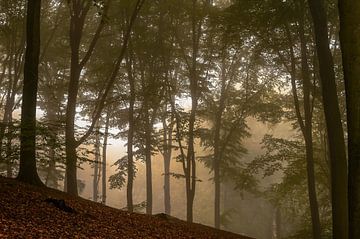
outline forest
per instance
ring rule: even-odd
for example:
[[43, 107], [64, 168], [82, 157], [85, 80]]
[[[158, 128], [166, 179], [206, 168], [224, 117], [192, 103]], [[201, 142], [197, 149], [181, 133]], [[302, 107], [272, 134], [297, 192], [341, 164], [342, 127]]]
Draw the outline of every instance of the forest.
[[51, 188], [126, 211], [152, 215], [160, 213], [192, 223], [197, 223], [259, 239], [308, 238], [360, 239], [360, 2], [354, 0], [66, 0], [0, 0], [0, 176], [43, 188]]

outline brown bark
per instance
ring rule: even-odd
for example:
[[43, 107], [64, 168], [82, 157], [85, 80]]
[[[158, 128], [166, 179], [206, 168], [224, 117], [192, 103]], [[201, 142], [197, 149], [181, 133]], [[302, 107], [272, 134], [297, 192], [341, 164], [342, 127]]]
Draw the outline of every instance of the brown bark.
[[146, 213], [150, 215], [152, 214], [152, 205], [153, 207], [152, 198], [152, 175], [151, 154], [151, 134], [152, 128], [149, 116], [149, 111], [147, 103], [144, 104], [146, 104], [145, 109], [145, 138], [145, 155], [146, 175]]
[[315, 39], [320, 71], [320, 79], [322, 90], [322, 94], [325, 118], [327, 128], [331, 166], [331, 187], [333, 230], [333, 238], [340, 239], [348, 239], [348, 227], [347, 174], [347, 163], [343, 131], [342, 126], [336, 87], [333, 59], [329, 48], [329, 44], [327, 22], [327, 18], [323, 1], [317, 0], [308, 0], [314, 25]]
[[194, 145], [194, 134], [196, 115], [197, 110], [198, 106], [198, 86], [197, 63], [197, 59], [199, 48], [199, 38], [201, 31], [197, 22], [196, 15], [196, 8], [197, 0], [192, 0], [192, 13], [191, 17], [192, 31], [192, 51], [191, 62], [189, 65], [190, 94], [192, 104], [190, 112], [189, 123], [188, 135], [187, 142], [188, 149], [186, 157], [186, 168], [185, 172], [186, 182], [187, 213], [187, 222], [193, 222], [193, 204], [195, 195], [196, 183], [196, 163]]
[[[171, 116], [170, 119], [170, 123], [168, 126], [166, 122], [166, 117], [164, 117], [162, 123], [164, 132], [163, 133], [163, 147], [164, 169], [164, 208], [165, 214], [170, 215], [171, 213], [171, 202], [170, 197], [171, 199], [170, 190], [170, 168], [172, 153], [172, 143], [173, 137], [172, 135], [174, 123], [173, 122], [173, 116]], [[165, 108], [165, 113], [167, 110], [167, 105]]]
[[20, 139], [21, 143], [20, 152], [20, 167], [19, 169], [18, 180], [32, 184], [39, 185], [43, 185], [38, 175], [36, 165], [36, 157], [35, 153], [36, 149], [35, 143], [36, 129], [36, 104], [38, 81], [38, 70], [40, 46], [40, 20], [41, 0], [29, 0], [27, 4], [26, 45], [23, 90], [21, 113], [21, 134]]
[[346, 95], [348, 139], [348, 153], [349, 167], [348, 171], [349, 193], [348, 199], [349, 205], [349, 238], [360, 238], [360, 176], [360, 17], [360, 1], [339, 0], [340, 26], [340, 38], [342, 54], [344, 75]]
[[[68, 3], [71, 10], [70, 27], [69, 35], [70, 35], [71, 58], [70, 73], [70, 79], [68, 89], [68, 94], [66, 112], [65, 140], [66, 152], [66, 184], [66, 189], [69, 194], [78, 195], [76, 166], [77, 164], [77, 155], [76, 151], [77, 147], [77, 143], [75, 137], [75, 122], [77, 98], [79, 88], [80, 74], [86, 62], [82, 61], [80, 62], [79, 52], [85, 19], [87, 15], [90, 5], [83, 6], [78, 0], [74, 0]], [[91, 54], [93, 49], [89, 49], [87, 55]]]
[[127, 207], [128, 211], [133, 212], [133, 194], [132, 196], [133, 191], [134, 171], [133, 152], [134, 130], [135, 125], [134, 110], [135, 99], [136, 95], [135, 90], [135, 84], [133, 76], [132, 67], [132, 57], [130, 52], [126, 58], [127, 77], [129, 82], [130, 90], [130, 96], [128, 114], [128, 122], [129, 126], [127, 138], [127, 154], [128, 158], [127, 169], [128, 170], [127, 175]]
[[95, 135], [95, 146], [94, 144], [95, 152], [94, 168], [93, 183], [93, 201], [97, 202], [99, 193], [98, 187], [99, 189], [100, 166], [99, 168], [100, 163], [100, 156], [101, 158], [100, 151], [100, 134], [99, 130], [100, 124], [98, 123], [96, 128]]
[[79, 0], [73, 0], [71, 7], [70, 34], [71, 56], [71, 62], [70, 79], [68, 91], [68, 100], [66, 112], [66, 128], [65, 132], [66, 152], [66, 162], [67, 192], [74, 195], [78, 195], [77, 188], [76, 163], [77, 159], [76, 149], [89, 137], [96, 123], [100, 117], [110, 91], [115, 82], [122, 61], [124, 57], [133, 24], [145, 0], [138, 0], [132, 14], [124, 36], [122, 47], [116, 60], [110, 76], [106, 81], [104, 91], [101, 93], [93, 115], [91, 125], [85, 134], [78, 140], [75, 139], [75, 132], [74, 123], [76, 111], [76, 100], [78, 92], [81, 71], [91, 56], [105, 23], [106, 14], [111, 0], [108, 0], [105, 5], [103, 16], [99, 24], [95, 34], [83, 59], [80, 61], [79, 57], [80, 41], [85, 19], [91, 4], [90, 0], [84, 6]]
[[290, 67], [288, 67], [286, 61], [279, 51], [278, 54], [284, 65], [290, 74], [292, 93], [293, 95], [295, 112], [298, 123], [305, 142], [307, 179], [309, 201], [312, 224], [313, 238], [321, 238], [321, 228], [318, 203], [316, 193], [315, 170], [313, 146], [312, 127], [312, 109], [311, 94], [310, 87], [311, 89], [310, 73], [307, 54], [307, 46], [304, 27], [304, 11], [305, 9], [303, 0], [302, 2], [301, 0], [299, 9], [297, 9], [299, 13], [298, 26], [298, 32], [300, 40], [301, 60], [301, 72], [303, 91], [303, 101], [304, 117], [302, 116], [300, 102], [298, 96], [298, 91], [296, 81], [296, 61], [294, 49], [294, 44], [289, 27], [289, 26], [285, 24], [286, 37], [289, 42], [290, 50]]
[[226, 88], [226, 78], [225, 59], [223, 59], [222, 67], [221, 72], [222, 70], [221, 77], [221, 89], [219, 103], [216, 113], [215, 118], [215, 124], [214, 147], [214, 179], [215, 187], [214, 216], [215, 228], [219, 229], [220, 227], [220, 189], [221, 184], [220, 181], [220, 167], [221, 155], [220, 134], [222, 122], [222, 115], [225, 108]]
[[[141, 75], [142, 95], [143, 99], [144, 121], [144, 126], [145, 153], [145, 157], [146, 179], [146, 214], [152, 215], [152, 211], [152, 175], [151, 152], [151, 142], [152, 124], [149, 111], [150, 111], [149, 101], [151, 100], [149, 96], [149, 88], [148, 88], [150, 83], [146, 82], [145, 75], [145, 70], [141, 66]], [[142, 66], [145, 64], [140, 61], [140, 65]]]
[[311, 96], [310, 88], [311, 88], [310, 72], [308, 63], [307, 50], [307, 45], [305, 37], [304, 22], [305, 9], [303, 0], [300, 1], [299, 22], [299, 31], [301, 50], [301, 72], [303, 82], [304, 126], [303, 136], [304, 136], [306, 152], [306, 162], [308, 190], [310, 207], [312, 222], [313, 237], [316, 239], [321, 239], [321, 228], [318, 203], [316, 192], [315, 172], [314, 165], [313, 139], [312, 132], [312, 105], [310, 96]]
[[102, 203], [105, 204], [106, 204], [107, 192], [107, 188], [106, 184], [107, 180], [107, 173], [106, 169], [107, 161], [107, 148], [109, 132], [110, 120], [110, 115], [108, 110], [106, 117], [105, 128], [103, 144], [102, 157]]

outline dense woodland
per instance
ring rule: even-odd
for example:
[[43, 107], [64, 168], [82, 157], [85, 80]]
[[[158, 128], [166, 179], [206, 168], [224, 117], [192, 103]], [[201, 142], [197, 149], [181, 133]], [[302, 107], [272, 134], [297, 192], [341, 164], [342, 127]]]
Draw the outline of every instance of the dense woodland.
[[[163, 194], [163, 212], [172, 216], [172, 197], [185, 197], [187, 222], [196, 222], [194, 198], [202, 196], [197, 190], [202, 181], [198, 170], [205, 167], [214, 193], [212, 203], [213, 227], [234, 230], [226, 226], [236, 222], [236, 210], [229, 210], [224, 194], [226, 187], [235, 195], [231, 203], [241, 208], [245, 197], [253, 198], [253, 205], [247, 203], [246, 207], [260, 208], [257, 202], [265, 202], [272, 215], [268, 231], [258, 231], [259, 219], [246, 234], [260, 238], [335, 238], [339, 239], [360, 238], [360, 85], [360, 2], [348, 0], [52, 0], [0, 0], [0, 174], [31, 184], [59, 189], [77, 197], [85, 185], [78, 177], [84, 165], [94, 180], [85, 186], [92, 188], [93, 200], [107, 205], [108, 190], [126, 190], [126, 210], [131, 212], [141, 210], [147, 214], [153, 214], [154, 194]], [[258, 144], [259, 153], [250, 156], [247, 142], [254, 134], [252, 122], [276, 129], [290, 128], [287, 138], [275, 131], [264, 133]], [[141, 204], [134, 201], [134, 184], [139, 168], [144, 166], [146, 196]], [[110, 163], [107, 153], [109, 140], [118, 140], [127, 153]], [[185, 195], [172, 195], [172, 179], [182, 181]], [[153, 174], [154, 160], [161, 161], [162, 174]], [[163, 191], [154, 193], [153, 182], [163, 183]], [[115, 174], [109, 175], [107, 168], [109, 164], [117, 168]], [[180, 165], [181, 171], [173, 171], [173, 165]]]

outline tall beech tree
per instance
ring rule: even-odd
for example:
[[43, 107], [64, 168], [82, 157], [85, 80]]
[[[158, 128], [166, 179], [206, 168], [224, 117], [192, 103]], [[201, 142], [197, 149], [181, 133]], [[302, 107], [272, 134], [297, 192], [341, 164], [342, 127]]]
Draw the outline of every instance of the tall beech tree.
[[77, 177], [76, 173], [77, 163], [77, 157], [76, 148], [87, 138], [82, 138], [80, 141], [75, 138], [75, 122], [77, 99], [79, 88], [81, 73], [85, 65], [89, 60], [95, 48], [97, 42], [100, 36], [100, 34], [105, 24], [105, 19], [110, 2], [110, 0], [106, 1], [102, 15], [94, 36], [83, 58], [80, 60], [81, 41], [86, 18], [92, 5], [92, 1], [68, 0], [68, 4], [70, 11], [70, 29], [69, 33], [71, 53], [70, 74], [70, 79], [68, 87], [68, 94], [66, 112], [66, 126], [65, 131], [66, 153], [66, 191], [71, 194], [76, 195], [78, 194], [77, 189]]
[[[311, 215], [313, 238], [321, 238], [321, 228], [318, 203], [316, 190], [313, 141], [312, 130], [313, 106], [314, 92], [311, 91], [312, 84], [311, 79], [310, 69], [308, 61], [308, 46], [307, 39], [305, 35], [305, 21], [306, 11], [304, 1], [300, 0], [298, 4], [295, 5], [295, 11], [298, 13], [296, 18], [298, 37], [300, 41], [300, 46], [301, 78], [303, 98], [303, 106], [299, 98], [296, 80], [297, 76], [297, 66], [296, 68], [297, 61], [294, 48], [295, 42], [291, 34], [290, 28], [288, 23], [285, 24], [285, 34], [289, 44], [290, 60], [290, 66], [288, 66], [286, 61], [279, 51], [277, 51], [280, 58], [285, 67], [289, 72], [291, 80], [291, 85], [294, 102], [294, 106], [297, 120], [305, 142], [307, 177], [309, 202]], [[302, 115], [301, 109], [303, 109], [304, 114]]]
[[106, 114], [105, 123], [104, 137], [102, 147], [102, 193], [101, 202], [104, 204], [106, 204], [107, 192], [107, 182], [106, 184], [107, 178], [107, 166], [106, 168], [107, 162], [107, 148], [109, 135], [110, 119], [110, 110], [108, 109]]
[[[206, 19], [210, 3], [209, 1], [202, 2], [195, 0], [191, 0], [186, 7], [187, 12], [186, 13], [188, 19], [189, 32], [186, 32], [187, 36], [181, 35], [179, 29], [175, 30], [175, 34], [186, 69], [187, 73], [186, 75], [189, 81], [188, 86], [191, 104], [189, 115], [187, 120], [186, 151], [186, 155], [183, 147], [179, 145], [181, 149], [181, 162], [182, 162], [185, 179], [187, 212], [187, 222], [193, 222], [193, 209], [196, 187], [196, 167], [195, 136], [199, 99], [202, 92], [202, 86], [201, 81], [204, 81], [203, 70], [203, 66], [204, 62], [200, 62], [199, 58], [201, 57], [202, 39], [204, 32]], [[180, 125], [179, 115], [175, 116], [178, 128]], [[177, 142], [181, 143], [178, 137]], [[176, 107], [172, 107], [173, 112]], [[178, 134], [180, 133], [178, 129]]]
[[348, 189], [349, 215], [349, 238], [360, 238], [360, 176], [360, 17], [360, 1], [339, 0], [340, 28], [340, 38], [342, 54], [344, 75], [346, 95], [347, 118], [348, 138], [348, 157], [349, 163], [348, 174], [348, 181], [349, 185]]
[[316, 47], [320, 72], [320, 79], [322, 90], [323, 105], [324, 109], [326, 126], [329, 145], [329, 150], [331, 169], [331, 190], [333, 225], [333, 238], [340, 239], [348, 239], [348, 202], [347, 197], [348, 193], [347, 186], [347, 162], [343, 131], [336, 85], [333, 58], [329, 46], [329, 42], [327, 22], [327, 17], [323, 1], [317, 0], [308, 0], [309, 5], [313, 21]]
[[67, 192], [73, 195], [77, 195], [77, 177], [76, 173], [77, 159], [77, 148], [90, 136], [101, 113], [108, 95], [113, 86], [120, 68], [122, 61], [124, 57], [133, 24], [145, 0], [139, 0], [136, 2], [125, 31], [120, 52], [115, 60], [113, 68], [108, 78], [107, 78], [103, 88], [100, 92], [91, 120], [91, 124], [87, 131], [77, 140], [75, 136], [75, 122], [77, 99], [80, 83], [81, 73], [85, 65], [89, 60], [95, 48], [96, 44], [100, 37], [101, 32], [106, 22], [107, 14], [111, 0], [105, 1], [103, 8], [102, 16], [95, 33], [83, 58], [80, 61], [81, 40], [86, 17], [92, 4], [91, 1], [85, 1], [73, 0], [68, 2], [71, 14], [70, 25], [71, 66], [70, 69], [70, 78], [68, 90], [68, 99], [66, 111], [66, 127], [65, 131], [66, 151], [66, 186]]
[[36, 148], [35, 144], [36, 130], [36, 106], [38, 82], [38, 71], [40, 48], [40, 22], [41, 0], [30, 0], [27, 2], [26, 45], [23, 90], [22, 98], [21, 117], [21, 134], [20, 138], [21, 142], [20, 155], [20, 165], [18, 177], [18, 180], [37, 185], [43, 185], [38, 175], [36, 165], [36, 153], [35, 155]]

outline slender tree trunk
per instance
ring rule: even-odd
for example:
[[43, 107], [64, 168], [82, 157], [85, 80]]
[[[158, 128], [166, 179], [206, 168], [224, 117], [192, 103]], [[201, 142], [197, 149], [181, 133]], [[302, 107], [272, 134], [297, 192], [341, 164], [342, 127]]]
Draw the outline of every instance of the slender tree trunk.
[[220, 229], [220, 194], [221, 190], [220, 185], [221, 187], [220, 178], [220, 163], [221, 159], [220, 144], [220, 140], [221, 134], [220, 136], [222, 121], [222, 117], [225, 106], [225, 100], [226, 94], [225, 96], [226, 86], [226, 72], [224, 58], [223, 60], [221, 72], [221, 89], [219, 103], [215, 117], [215, 124], [214, 147], [214, 175], [215, 191], [214, 216], [215, 228]]
[[94, 166], [93, 185], [93, 201], [97, 202], [99, 193], [98, 191], [99, 185], [99, 179], [100, 171], [99, 167], [100, 161], [100, 140], [99, 123], [97, 123], [95, 135], [95, 157]]
[[84, 21], [84, 15], [82, 18], [80, 13], [81, 9], [79, 5], [74, 9], [74, 13], [71, 17], [70, 24], [70, 33], [71, 59], [70, 80], [68, 88], [68, 95], [66, 111], [65, 141], [66, 151], [66, 173], [67, 183], [66, 187], [69, 194], [74, 195], [78, 195], [77, 182], [77, 155], [76, 151], [77, 147], [77, 143], [75, 137], [75, 123], [76, 107], [80, 76], [81, 71], [81, 67], [79, 63], [79, 52], [81, 37]]
[[195, 160], [194, 139], [194, 131], [195, 121], [197, 106], [198, 102], [193, 90], [191, 91], [193, 91], [192, 96], [193, 96], [192, 103], [192, 107], [189, 120], [188, 146], [188, 150], [187, 154], [186, 163], [187, 166], [186, 171], [187, 171], [185, 175], [186, 177], [186, 186], [187, 206], [187, 221], [189, 222], [193, 222], [193, 203], [195, 194], [196, 178], [196, 164]]
[[54, 176], [56, 169], [55, 152], [55, 151], [53, 147], [50, 147], [49, 150], [49, 163], [47, 171], [46, 179], [45, 180], [45, 184], [47, 187], [51, 187], [57, 189], [57, 180]]
[[316, 192], [315, 172], [314, 163], [313, 147], [312, 126], [312, 108], [310, 94], [310, 89], [311, 85], [310, 78], [310, 72], [308, 63], [307, 50], [307, 45], [305, 37], [304, 26], [304, 18], [305, 12], [304, 1], [302, 0], [300, 2], [299, 28], [299, 32], [301, 48], [301, 69], [303, 84], [303, 91], [304, 113], [304, 123], [303, 134], [305, 142], [306, 154], [306, 162], [308, 190], [309, 199], [312, 222], [312, 226], [313, 234], [314, 239], [321, 239], [321, 228], [319, 212], [317, 197]]
[[348, 200], [349, 204], [349, 238], [353, 239], [360, 238], [360, 153], [360, 18], [360, 1], [339, 0], [340, 26], [340, 36], [343, 64], [346, 95], [347, 116], [348, 138], [348, 146], [349, 168], [348, 172], [349, 192]]
[[[56, 176], [56, 155], [55, 151], [56, 137], [57, 132], [58, 134], [58, 130], [56, 127], [50, 126], [50, 133], [49, 142], [47, 147], [49, 151], [49, 163], [46, 176], [45, 183], [46, 186], [51, 187], [57, 189], [58, 187], [58, 179]], [[57, 120], [57, 116], [54, 108], [50, 107], [48, 107], [47, 112], [47, 118], [52, 125]]]
[[219, 150], [220, 146], [220, 131], [221, 119], [221, 115], [220, 108], [218, 113], [217, 111], [216, 120], [214, 147], [214, 175], [215, 191], [215, 195], [214, 200], [215, 198], [214, 205], [214, 218], [215, 228], [219, 229], [220, 227], [220, 175], [220, 157], [219, 159], [220, 154]]
[[13, 169], [12, 165], [13, 163], [12, 156], [13, 152], [14, 154], [12, 145], [13, 137], [13, 129], [12, 114], [9, 115], [8, 128], [7, 136], [6, 149], [7, 167], [7, 176], [8, 178], [12, 178], [12, 173]]
[[[164, 151], [163, 155], [164, 161], [164, 203], [165, 213], [168, 215], [172, 214], [171, 213], [170, 186], [170, 168], [172, 152], [172, 143], [173, 137], [172, 139], [173, 125], [173, 117], [171, 117], [169, 127], [166, 122], [166, 118], [165, 116], [162, 123], [163, 125], [163, 130], [164, 130], [163, 134], [164, 146], [163, 144]], [[165, 112], [167, 111], [167, 107], [165, 107]]]
[[199, 37], [200, 33], [197, 28], [196, 12], [196, 8], [197, 0], [193, 0], [192, 5], [193, 7], [191, 16], [192, 26], [192, 50], [191, 65], [189, 71], [190, 79], [190, 93], [192, 105], [191, 108], [189, 120], [188, 144], [188, 148], [186, 160], [186, 165], [187, 165], [185, 174], [186, 180], [186, 186], [187, 208], [187, 222], [193, 222], [193, 204], [195, 195], [196, 183], [196, 163], [194, 145], [194, 135], [196, 115], [198, 104], [198, 87], [197, 64], [197, 57], [198, 53]]
[[[86, 134], [83, 135], [80, 140], [77, 141], [75, 137], [75, 122], [77, 98], [81, 72], [87, 62], [90, 59], [105, 23], [104, 18], [106, 18], [107, 13], [111, 0], [104, 2], [105, 6], [102, 14], [102, 18], [99, 23], [96, 31], [84, 56], [80, 61], [79, 55], [81, 43], [81, 39], [86, 17], [91, 5], [91, 1], [72, 0], [68, 2], [70, 10], [70, 29], [69, 33], [71, 53], [70, 78], [68, 89], [68, 94], [66, 112], [65, 138], [66, 154], [66, 173], [67, 183], [66, 188], [68, 193], [72, 195], [78, 195], [77, 182], [77, 157], [76, 148], [90, 135], [93, 128], [101, 113], [102, 107], [96, 108], [97, 115], [92, 119], [92, 123]], [[100, 105], [103, 102], [108, 93], [104, 93]], [[113, 85], [110, 80], [107, 85]]]
[[129, 126], [128, 133], [127, 152], [128, 158], [128, 165], [127, 192], [127, 207], [128, 211], [132, 212], [133, 210], [133, 183], [134, 177], [133, 146], [134, 134], [135, 120], [134, 115], [135, 93], [135, 84], [132, 72], [132, 63], [131, 54], [128, 54], [128, 56], [126, 60], [126, 65], [130, 90], [130, 94], [128, 118], [128, 122]]
[[147, 200], [146, 207], [146, 214], [152, 214], [152, 174], [151, 155], [151, 133], [152, 129], [150, 117], [149, 113], [149, 109], [146, 97], [145, 98], [145, 155], [146, 175], [146, 202]]
[[332, 206], [333, 228], [333, 238], [340, 239], [348, 239], [348, 208], [347, 193], [347, 163], [343, 132], [336, 86], [333, 60], [329, 46], [327, 23], [327, 19], [323, 1], [317, 0], [308, 0], [314, 25], [316, 46], [319, 63], [323, 102], [328, 136], [329, 147], [331, 166], [331, 182]]
[[274, 230], [275, 230], [273, 234], [274, 234], [273, 237], [275, 239], [281, 239], [281, 211], [279, 206], [278, 205], [275, 209], [274, 216]]
[[166, 155], [164, 155], [164, 210], [167, 215], [171, 215], [171, 206], [170, 187], [170, 167], [171, 157], [171, 153], [166, 152]]
[[170, 171], [171, 155], [171, 151], [166, 151], [164, 157], [164, 209], [166, 210], [164, 210], [167, 215], [171, 215], [171, 207], [170, 180]]
[[[172, 104], [171, 102], [167, 102], [164, 107], [164, 114], [162, 118], [163, 134], [163, 148], [164, 170], [164, 208], [165, 214], [170, 215], [171, 213], [171, 206], [170, 183], [170, 168], [172, 153], [173, 128], [174, 126], [173, 112], [171, 113], [169, 126], [167, 123], [168, 111], [168, 104]], [[161, 60], [160, 68], [166, 76], [166, 84], [169, 80], [170, 62], [169, 55], [167, 50], [172, 51], [164, 47], [164, 37], [163, 35], [166, 30], [164, 25], [165, 21], [164, 16], [166, 12], [166, 6], [160, 2], [158, 4], [159, 9], [158, 36], [159, 52]], [[174, 97], [169, 94], [167, 100], [172, 101]], [[167, 94], [170, 92], [166, 92]]]
[[214, 218], [215, 228], [219, 229], [220, 227], [220, 189], [220, 160], [219, 156], [220, 154], [219, 150], [220, 144], [220, 125], [217, 123], [221, 123], [221, 115], [218, 114], [221, 112], [218, 112], [216, 117], [217, 119], [215, 131], [214, 150], [214, 175], [215, 191], [215, 195], [214, 200], [215, 198], [214, 205]]
[[[303, 107], [304, 109], [305, 121], [302, 117], [300, 103], [298, 97], [296, 79], [296, 60], [291, 33], [288, 25], [285, 25], [286, 33], [290, 46], [290, 62], [291, 66], [288, 70], [290, 74], [292, 91], [296, 116], [301, 131], [305, 141], [306, 159], [308, 193], [312, 225], [313, 238], [321, 238], [321, 232], [320, 221], [316, 191], [315, 176], [313, 152], [312, 127], [312, 106], [310, 102], [310, 77], [309, 68], [307, 60], [307, 49], [304, 32], [304, 7], [303, 2], [300, 2], [301, 6], [299, 18], [299, 32], [301, 48], [301, 67], [303, 91], [304, 103]], [[281, 55], [279, 55], [283, 59], [283, 63], [286, 67], [286, 63]]]
[[27, 4], [27, 13], [26, 36], [27, 34], [24, 72], [23, 93], [21, 112], [21, 132], [20, 141], [21, 145], [20, 150], [20, 165], [18, 177], [18, 180], [37, 185], [43, 185], [38, 175], [36, 165], [36, 153], [35, 155], [36, 147], [35, 143], [36, 129], [36, 104], [38, 80], [38, 69], [40, 45], [40, 20], [41, 0], [28, 0]]
[[102, 162], [102, 203], [105, 204], [106, 204], [107, 192], [107, 185], [106, 187], [107, 177], [106, 169], [107, 161], [107, 148], [109, 132], [110, 116], [109, 112], [107, 112], [105, 126], [104, 139], [103, 143]]

